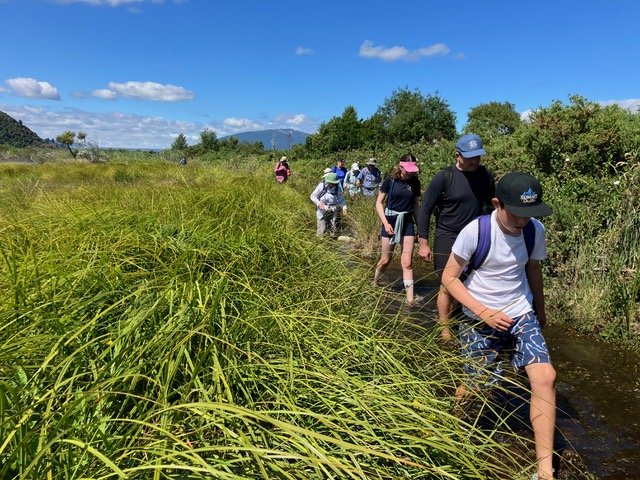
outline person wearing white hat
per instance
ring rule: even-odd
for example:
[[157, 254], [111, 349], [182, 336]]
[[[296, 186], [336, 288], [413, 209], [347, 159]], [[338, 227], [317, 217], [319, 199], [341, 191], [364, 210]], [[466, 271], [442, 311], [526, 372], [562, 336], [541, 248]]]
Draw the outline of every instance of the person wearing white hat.
[[351, 166], [350, 170], [346, 173], [344, 181], [344, 185], [345, 189], [349, 194], [352, 197], [362, 192], [357, 183], [357, 178], [360, 172], [360, 168], [358, 163], [354, 162]]

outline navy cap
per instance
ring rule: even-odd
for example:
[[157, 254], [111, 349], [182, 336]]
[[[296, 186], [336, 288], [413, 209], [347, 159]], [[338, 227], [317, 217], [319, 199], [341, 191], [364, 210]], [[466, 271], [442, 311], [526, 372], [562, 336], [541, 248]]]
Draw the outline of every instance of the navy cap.
[[542, 187], [538, 180], [529, 174], [522, 172], [512, 172], [505, 175], [501, 178], [496, 186], [496, 196], [505, 206], [508, 211], [514, 215], [522, 217], [533, 217], [550, 215], [552, 212], [551, 208], [542, 201]]
[[473, 157], [486, 155], [481, 138], [475, 134], [468, 134], [463, 136], [458, 140], [456, 144], [456, 148], [457, 152], [461, 154], [465, 158], [469, 158]]

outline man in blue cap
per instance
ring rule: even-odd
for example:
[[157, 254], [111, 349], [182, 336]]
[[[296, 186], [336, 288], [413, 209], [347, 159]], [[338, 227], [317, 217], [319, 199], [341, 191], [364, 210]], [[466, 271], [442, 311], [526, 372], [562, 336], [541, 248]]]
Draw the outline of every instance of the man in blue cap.
[[[486, 155], [481, 138], [474, 134], [465, 134], [456, 143], [455, 163], [436, 173], [425, 191], [418, 219], [419, 253], [421, 258], [426, 261], [433, 261], [436, 274], [440, 278], [450, 254], [454, 242], [459, 232], [472, 220], [481, 214], [492, 210], [492, 199], [495, 195], [495, 183], [493, 175], [480, 163], [482, 156]], [[447, 341], [453, 339], [449, 326], [449, 320], [454, 309], [454, 299], [441, 284], [437, 298], [438, 321], [442, 327], [442, 338]], [[428, 243], [431, 214], [435, 215], [436, 223], [433, 248]]]

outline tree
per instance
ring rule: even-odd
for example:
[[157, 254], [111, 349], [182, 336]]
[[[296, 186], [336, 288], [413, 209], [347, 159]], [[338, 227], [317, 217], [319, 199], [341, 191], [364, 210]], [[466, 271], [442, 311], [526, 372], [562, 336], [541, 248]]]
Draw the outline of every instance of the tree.
[[364, 145], [375, 150], [383, 145], [386, 141], [387, 136], [384, 123], [384, 119], [379, 113], [374, 113], [372, 116], [362, 122], [362, 140]]
[[219, 146], [217, 136], [214, 130], [206, 129], [200, 133], [200, 149], [203, 153], [217, 150]]
[[488, 141], [500, 136], [513, 134], [522, 124], [519, 113], [518, 115], [513, 104], [506, 102], [489, 102], [491, 103], [481, 104], [471, 109], [468, 115], [468, 119], [467, 123], [463, 129], [464, 133], [474, 133], [479, 135], [483, 140]]
[[182, 151], [180, 150], [186, 150], [188, 146], [186, 137], [184, 134], [180, 133], [176, 138], [172, 144], [170, 149]]
[[70, 147], [74, 142], [75, 137], [75, 133], [71, 131], [66, 131], [56, 137], [56, 141], [61, 144], [66, 146], [72, 155], [75, 160], [77, 153]]
[[401, 142], [414, 143], [425, 141], [430, 143], [434, 140], [447, 139], [452, 139], [456, 136], [455, 115], [444, 100], [437, 96], [429, 95], [425, 97], [418, 89], [411, 91], [406, 87], [395, 91], [389, 96], [375, 114], [380, 116], [390, 141], [396, 143]]
[[332, 117], [328, 122], [321, 124], [317, 133], [307, 137], [306, 145], [311, 149], [323, 154], [328, 154], [358, 148], [362, 146], [362, 127], [361, 122], [358, 118], [356, 109], [352, 106], [347, 106], [340, 117]]
[[583, 97], [575, 95], [569, 97], [570, 105], [564, 105], [559, 101], [554, 101], [549, 107], [539, 109], [532, 113], [530, 120], [519, 132], [525, 147], [531, 156], [537, 168], [546, 173], [561, 174], [570, 177], [577, 173], [595, 176], [603, 175], [615, 172], [618, 164], [626, 162], [625, 153], [633, 151], [638, 148], [638, 130], [633, 127], [637, 124], [634, 120], [637, 116], [615, 105], [604, 107], [597, 103], [588, 101]]

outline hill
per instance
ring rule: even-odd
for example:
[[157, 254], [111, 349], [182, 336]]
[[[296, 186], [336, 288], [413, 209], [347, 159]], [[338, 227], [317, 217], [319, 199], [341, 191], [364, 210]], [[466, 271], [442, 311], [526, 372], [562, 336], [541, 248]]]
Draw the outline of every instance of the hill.
[[8, 145], [16, 147], [24, 147], [43, 144], [43, 141], [40, 137], [27, 127], [23, 125], [21, 121], [17, 121], [6, 113], [0, 111], [0, 144]]
[[266, 130], [239, 133], [219, 138], [222, 140], [233, 137], [237, 138], [239, 142], [250, 143], [261, 142], [266, 150], [274, 149], [281, 150], [287, 150], [292, 146], [298, 144], [304, 144], [309, 134], [299, 131], [291, 129], [270, 129]]

